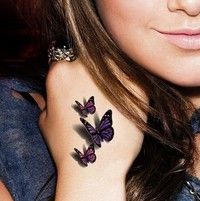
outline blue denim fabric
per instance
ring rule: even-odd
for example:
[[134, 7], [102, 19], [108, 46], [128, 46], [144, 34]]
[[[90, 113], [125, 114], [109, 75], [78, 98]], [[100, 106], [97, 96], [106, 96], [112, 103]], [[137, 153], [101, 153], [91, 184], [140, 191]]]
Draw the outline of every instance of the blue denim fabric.
[[[182, 192], [180, 192], [174, 197], [172, 201], [196, 201], [196, 199], [194, 195], [190, 194], [189, 190], [186, 185], [184, 185], [181, 191]], [[195, 190], [196, 191], [199, 193], [200, 193], [200, 180], [197, 178], [191, 175], [187, 174], [187, 177], [186, 177], [189, 182], [190, 180], [190, 184], [191, 183]]]
[[45, 201], [55, 193], [56, 173], [55, 165], [50, 154], [38, 127], [38, 119], [40, 112], [40, 110], [37, 105], [32, 103], [25, 99], [21, 99], [14, 97], [11, 93], [12, 89], [24, 92], [31, 92], [35, 91], [40, 92], [42, 88], [42, 84], [34, 82], [31, 78], [26, 80], [19, 78], [0, 77], [0, 178], [5, 184], [15, 201]]
[[198, 110], [195, 110], [193, 114], [192, 113], [191, 122], [190, 121], [192, 128], [193, 135], [194, 134], [196, 134], [200, 132], [200, 109], [196, 109]]
[[[173, 201], [196, 201], [196, 200], [195, 196], [190, 193], [188, 187], [185, 185], [184, 185], [181, 191], [174, 197]], [[200, 132], [200, 109], [199, 109], [195, 111], [194, 112], [191, 118], [191, 126], [192, 132], [194, 135]], [[186, 178], [192, 185], [197, 192], [200, 193], [200, 180], [197, 178], [191, 175], [187, 174], [186, 177]]]

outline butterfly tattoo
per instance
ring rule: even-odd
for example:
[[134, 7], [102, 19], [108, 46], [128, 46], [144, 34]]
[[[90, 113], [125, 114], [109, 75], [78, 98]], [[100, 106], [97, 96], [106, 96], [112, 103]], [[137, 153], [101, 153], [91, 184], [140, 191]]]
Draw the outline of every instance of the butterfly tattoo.
[[94, 96], [91, 96], [87, 102], [83, 105], [81, 103], [77, 101], [75, 101], [81, 113], [84, 117], [87, 117], [89, 113], [90, 114], [94, 114], [96, 110], [94, 99]]
[[88, 149], [83, 152], [85, 153], [81, 153], [78, 149], [74, 148], [75, 152], [78, 154], [79, 158], [84, 165], [87, 166], [88, 166], [89, 161], [90, 163], [94, 163], [96, 161], [96, 157], [95, 153], [94, 144], [91, 144], [88, 148]]
[[95, 128], [88, 122], [85, 119], [81, 118], [80, 119], [81, 123], [82, 122], [93, 141], [97, 146], [101, 147], [101, 142], [105, 141], [104, 140], [108, 142], [112, 140], [114, 135], [114, 130], [112, 126], [112, 110], [108, 110], [103, 116], [98, 127], [96, 128]]

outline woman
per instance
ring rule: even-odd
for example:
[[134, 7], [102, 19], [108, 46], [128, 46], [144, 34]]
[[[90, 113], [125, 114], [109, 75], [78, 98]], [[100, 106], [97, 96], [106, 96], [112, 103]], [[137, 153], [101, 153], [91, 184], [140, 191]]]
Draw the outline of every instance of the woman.
[[[40, 125], [57, 167], [58, 173], [55, 201], [116, 200], [138, 200], [142, 201], [157, 200], [195, 200], [198, 196], [197, 192], [200, 186], [199, 176], [198, 147], [199, 136], [193, 134], [190, 124], [190, 119], [194, 109], [199, 107], [199, 99], [198, 88], [200, 84], [199, 75], [200, 71], [199, 62], [200, 2], [196, 0], [153, 0], [143, 1], [139, 0], [131, 1], [109, 0], [53, 1], [41, 2], [35, 8], [41, 8], [44, 14], [42, 22], [49, 34], [50, 41], [57, 38], [56, 33], [60, 33], [59, 37], [65, 38], [69, 32], [73, 40], [73, 49], [77, 57], [76, 61], [52, 63], [46, 82], [47, 90], [47, 104], [40, 117]], [[105, 132], [101, 126], [105, 119], [109, 122], [109, 132]], [[53, 62], [56, 58], [50, 54], [50, 58]], [[82, 104], [83, 97], [88, 101]], [[78, 106], [79, 111], [75, 109], [75, 102]], [[56, 11], [55, 19], [52, 11]]]

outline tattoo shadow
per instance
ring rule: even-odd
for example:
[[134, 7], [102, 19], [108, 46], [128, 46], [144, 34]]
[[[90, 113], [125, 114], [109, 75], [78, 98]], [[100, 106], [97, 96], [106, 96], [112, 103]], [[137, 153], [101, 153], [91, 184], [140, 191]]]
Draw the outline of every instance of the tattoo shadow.
[[[73, 104], [71, 105], [74, 110], [78, 113], [80, 117], [85, 118], [85, 117], [82, 113], [80, 109], [77, 104]], [[83, 107], [87, 102], [87, 101], [85, 97], [83, 99]]]
[[[76, 152], [71, 152], [70, 154], [75, 161], [77, 161], [78, 164], [82, 167], [87, 167], [86, 164], [85, 166]], [[83, 148], [84, 151], [86, 149], [84, 145]]]
[[95, 112], [94, 117], [95, 128], [98, 128], [99, 125], [101, 120], [100, 119], [98, 114], [96, 113]]
[[83, 125], [75, 125], [73, 128], [79, 135], [81, 138], [86, 140], [87, 145], [91, 144], [92, 142], [92, 140], [87, 131]]
[[81, 112], [81, 111], [78, 106], [79, 105], [73, 104], [72, 107], [79, 115], [80, 116], [83, 118], [85, 118], [85, 117]]
[[[82, 139], [85, 139], [86, 143], [88, 146], [93, 143], [96, 150], [97, 149], [101, 147], [99, 147], [95, 144], [94, 144], [92, 139], [90, 135], [86, 129], [84, 125], [80, 124], [81, 125], [77, 125], [73, 126], [73, 128], [79, 135]], [[96, 127], [97, 129], [100, 123], [100, 119], [97, 113], [95, 113], [94, 116], [95, 129]]]

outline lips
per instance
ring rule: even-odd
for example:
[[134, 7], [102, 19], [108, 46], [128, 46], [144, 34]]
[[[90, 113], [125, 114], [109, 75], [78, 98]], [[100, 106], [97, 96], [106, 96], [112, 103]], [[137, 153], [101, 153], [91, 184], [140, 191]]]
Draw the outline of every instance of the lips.
[[170, 31], [157, 31], [161, 36], [165, 38], [168, 42], [180, 48], [188, 50], [200, 50], [200, 28], [192, 29], [185, 28], [187, 29], [182, 29]]
[[200, 33], [200, 28], [190, 29], [192, 28], [185, 28], [181, 29], [178, 29], [170, 31], [159, 31], [160, 33], [167, 34], [180, 35], [178, 34], [185, 35], [199, 35]]

